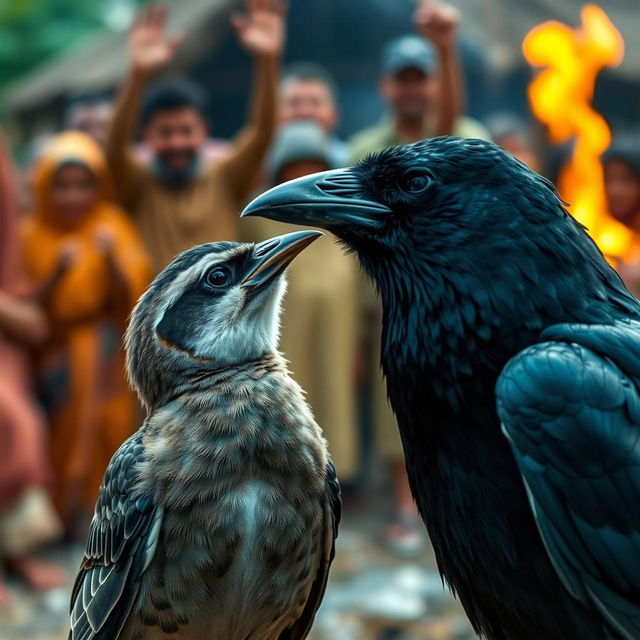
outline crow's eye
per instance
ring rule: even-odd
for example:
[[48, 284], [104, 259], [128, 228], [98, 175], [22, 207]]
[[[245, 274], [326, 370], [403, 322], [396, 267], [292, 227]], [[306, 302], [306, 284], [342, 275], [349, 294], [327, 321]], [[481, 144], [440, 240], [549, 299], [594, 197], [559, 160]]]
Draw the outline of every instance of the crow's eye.
[[421, 172], [410, 172], [403, 177], [403, 187], [406, 192], [413, 194], [419, 194], [425, 191], [430, 185], [432, 181], [429, 175]]
[[211, 269], [208, 272], [205, 279], [207, 284], [212, 287], [217, 289], [225, 286], [229, 284], [231, 280], [231, 273], [225, 266], [216, 266]]

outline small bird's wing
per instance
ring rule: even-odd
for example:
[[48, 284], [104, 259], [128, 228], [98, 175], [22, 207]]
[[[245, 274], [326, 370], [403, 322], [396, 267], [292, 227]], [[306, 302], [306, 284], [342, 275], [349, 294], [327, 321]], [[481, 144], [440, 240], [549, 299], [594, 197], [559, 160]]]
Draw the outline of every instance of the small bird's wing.
[[557, 325], [542, 333], [542, 342], [523, 351], [509, 362], [499, 378], [496, 389], [498, 413], [526, 486], [534, 516], [552, 563], [568, 591], [578, 599], [597, 608], [614, 630], [629, 640], [640, 637], [640, 324], [630, 320], [609, 326]]
[[158, 538], [162, 516], [161, 508], [155, 506], [151, 497], [140, 494], [136, 489], [137, 466], [144, 458], [142, 432], [138, 431], [122, 445], [114, 455], [106, 471], [89, 531], [85, 554], [73, 588], [71, 600], [71, 628], [69, 640], [113, 640], [117, 638], [131, 610], [139, 588], [140, 577], [153, 557]]
[[279, 640], [302, 640], [306, 638], [312, 626], [317, 611], [322, 601], [326, 588], [330, 567], [335, 555], [335, 542], [341, 517], [341, 505], [340, 488], [333, 463], [329, 461], [327, 465], [326, 496], [324, 503], [324, 539], [321, 559], [316, 578], [312, 586], [310, 594], [305, 607], [299, 619], [279, 636]]

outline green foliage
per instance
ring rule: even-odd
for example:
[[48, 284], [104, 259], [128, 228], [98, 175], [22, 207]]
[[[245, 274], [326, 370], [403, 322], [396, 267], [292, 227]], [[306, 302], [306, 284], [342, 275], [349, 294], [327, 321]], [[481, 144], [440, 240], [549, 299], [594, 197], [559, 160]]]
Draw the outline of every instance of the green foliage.
[[0, 0], [0, 93], [12, 82], [70, 46], [83, 39], [110, 27], [110, 11], [116, 6], [120, 8], [138, 4], [137, 0]]

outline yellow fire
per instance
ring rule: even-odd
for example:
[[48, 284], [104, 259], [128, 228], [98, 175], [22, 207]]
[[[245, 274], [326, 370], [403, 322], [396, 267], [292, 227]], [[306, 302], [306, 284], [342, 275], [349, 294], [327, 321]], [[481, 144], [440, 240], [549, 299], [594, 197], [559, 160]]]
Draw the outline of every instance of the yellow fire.
[[608, 215], [604, 191], [603, 175], [600, 157], [610, 144], [611, 134], [605, 119], [591, 107], [596, 77], [602, 68], [619, 64], [624, 54], [624, 43], [621, 35], [602, 10], [594, 5], [585, 5], [581, 11], [581, 26], [574, 29], [553, 20], [532, 28], [523, 41], [523, 53], [530, 65], [542, 69], [528, 86], [528, 96], [534, 115], [547, 126], [551, 140], [559, 144], [574, 138], [574, 149], [571, 159], [561, 170], [558, 180], [558, 187], [561, 197], [569, 203], [572, 215], [585, 225], [604, 253], [612, 259], [636, 260], [640, 255], [640, 245], [632, 231]]

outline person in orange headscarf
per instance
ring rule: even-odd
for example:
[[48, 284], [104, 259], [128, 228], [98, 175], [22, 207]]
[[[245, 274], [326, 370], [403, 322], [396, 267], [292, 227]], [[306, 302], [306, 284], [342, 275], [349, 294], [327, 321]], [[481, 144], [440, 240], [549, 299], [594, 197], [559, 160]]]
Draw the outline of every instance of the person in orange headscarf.
[[133, 431], [136, 412], [135, 400], [126, 383], [121, 342], [129, 312], [149, 281], [150, 265], [136, 232], [124, 213], [110, 201], [106, 166], [101, 150], [91, 138], [79, 132], [66, 132], [54, 138], [41, 154], [34, 172], [35, 210], [25, 226], [24, 255], [29, 276], [39, 287], [40, 296], [51, 326], [51, 336], [39, 356], [39, 380], [42, 399], [51, 419], [51, 457], [54, 473], [54, 502], [69, 532], [74, 534], [91, 512], [105, 468], [116, 449]]
[[17, 177], [13, 171], [4, 137], [0, 131], [0, 610], [11, 601], [2, 577], [4, 569], [23, 578], [32, 588], [43, 590], [62, 584], [61, 569], [38, 561], [33, 552], [38, 545], [54, 540], [60, 533], [59, 521], [51, 505], [46, 490], [50, 475], [45, 453], [44, 422], [34, 400], [28, 350], [46, 340], [47, 331], [46, 318], [31, 298], [32, 290], [21, 265], [19, 248]]

